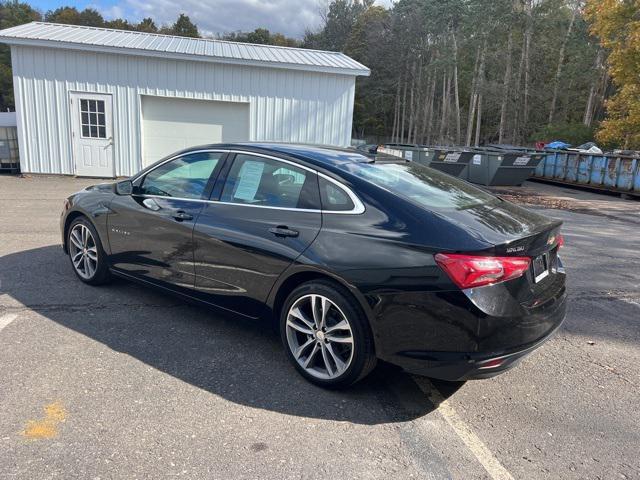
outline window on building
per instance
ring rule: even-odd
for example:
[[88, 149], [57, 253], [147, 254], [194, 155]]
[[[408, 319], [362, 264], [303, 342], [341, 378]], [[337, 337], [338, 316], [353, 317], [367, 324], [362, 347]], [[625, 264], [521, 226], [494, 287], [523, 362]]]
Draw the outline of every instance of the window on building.
[[106, 138], [106, 127], [105, 106], [105, 102], [101, 100], [82, 99], [80, 102], [80, 108], [82, 137], [87, 138], [95, 138], [102, 139]]

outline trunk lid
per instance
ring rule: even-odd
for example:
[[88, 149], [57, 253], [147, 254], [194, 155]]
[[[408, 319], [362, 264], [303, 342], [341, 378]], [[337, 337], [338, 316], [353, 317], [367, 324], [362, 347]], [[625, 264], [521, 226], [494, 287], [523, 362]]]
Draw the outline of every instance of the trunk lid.
[[553, 296], [559, 290], [564, 288], [564, 274], [559, 271], [561, 266], [558, 255], [561, 221], [551, 219], [497, 198], [494, 201], [464, 209], [440, 212], [440, 218], [458, 226], [469, 238], [451, 244], [456, 246], [470, 243], [468, 239], [473, 238], [479, 248], [460, 252], [464, 253], [500, 257], [527, 257], [531, 259], [531, 263], [526, 273], [516, 280], [507, 281], [509, 293], [522, 305], [533, 306]]
[[459, 210], [450, 210], [446, 212], [439, 212], [439, 216], [463, 229], [470, 236], [480, 243], [489, 246], [480, 250], [496, 256], [527, 256], [534, 257], [552, 249], [556, 245], [562, 221], [549, 218], [497, 198], [496, 201]]

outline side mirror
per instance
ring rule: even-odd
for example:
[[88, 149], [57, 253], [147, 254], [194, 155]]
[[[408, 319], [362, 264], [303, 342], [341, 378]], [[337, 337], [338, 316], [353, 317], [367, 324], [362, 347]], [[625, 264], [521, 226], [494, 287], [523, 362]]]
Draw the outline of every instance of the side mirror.
[[115, 191], [117, 195], [131, 195], [133, 192], [133, 185], [131, 181], [129, 180], [126, 180], [118, 182], [115, 185]]

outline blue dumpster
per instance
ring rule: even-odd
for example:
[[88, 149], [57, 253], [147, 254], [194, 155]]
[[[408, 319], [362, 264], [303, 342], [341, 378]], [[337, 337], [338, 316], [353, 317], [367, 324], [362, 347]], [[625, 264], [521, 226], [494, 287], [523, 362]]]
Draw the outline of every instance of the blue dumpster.
[[536, 170], [535, 177], [563, 183], [582, 185], [621, 193], [640, 194], [640, 159], [629, 156], [609, 154], [592, 154], [570, 151], [549, 151]]

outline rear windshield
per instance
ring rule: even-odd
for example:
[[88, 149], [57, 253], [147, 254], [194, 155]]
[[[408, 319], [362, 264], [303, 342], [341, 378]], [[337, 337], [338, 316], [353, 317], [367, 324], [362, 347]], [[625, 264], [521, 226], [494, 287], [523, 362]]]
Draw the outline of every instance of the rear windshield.
[[410, 200], [422, 206], [434, 209], [449, 209], [462, 210], [482, 205], [491, 204], [499, 201], [497, 198], [465, 182], [430, 168], [414, 163], [350, 163], [339, 166], [354, 175], [377, 185], [393, 193]]

